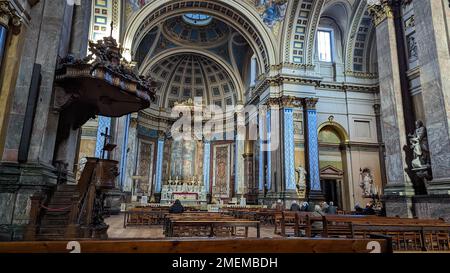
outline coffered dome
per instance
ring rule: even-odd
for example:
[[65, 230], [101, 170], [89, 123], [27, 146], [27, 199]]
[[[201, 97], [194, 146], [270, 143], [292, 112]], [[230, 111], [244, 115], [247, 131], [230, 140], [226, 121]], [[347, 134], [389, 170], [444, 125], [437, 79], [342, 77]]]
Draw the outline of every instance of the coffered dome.
[[168, 19], [163, 26], [163, 31], [168, 39], [177, 44], [187, 44], [205, 47], [218, 45], [226, 41], [230, 33], [230, 29], [225, 23], [207, 15], [197, 14], [184, 14], [184, 15]]
[[236, 103], [235, 90], [235, 86], [227, 71], [219, 64], [210, 58], [196, 54], [177, 54], [164, 59], [151, 67], [150, 76], [158, 82], [161, 86], [157, 93], [157, 103], [160, 107], [167, 108], [172, 108], [175, 102], [182, 102], [195, 97], [202, 97], [205, 104], [214, 104], [221, 107], [228, 105], [233, 105]]

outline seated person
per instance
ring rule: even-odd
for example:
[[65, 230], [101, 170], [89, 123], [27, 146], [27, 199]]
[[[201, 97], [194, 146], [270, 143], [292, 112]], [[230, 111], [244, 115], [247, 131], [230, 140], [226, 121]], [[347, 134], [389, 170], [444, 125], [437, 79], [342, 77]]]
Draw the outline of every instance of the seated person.
[[327, 202], [326, 203], [325, 201], [321, 203], [321, 208], [323, 213], [328, 213], [329, 206]]
[[330, 202], [328, 209], [328, 213], [327, 211], [328, 214], [333, 214], [331, 215], [337, 214], [337, 207], [336, 205], [335, 207], [333, 202]]
[[299, 204], [298, 206], [297, 201], [294, 200], [291, 205], [290, 210], [291, 211], [299, 211], [301, 210]]
[[374, 209], [373, 207], [373, 203], [371, 202], [367, 204], [366, 207], [363, 212], [366, 215], [374, 215], [376, 214]]
[[358, 204], [360, 203], [357, 203], [354, 208], [357, 214], [362, 214], [364, 212], [363, 208]]
[[[311, 216], [314, 217], [322, 217], [324, 214], [322, 209], [320, 205], [315, 205], [314, 211]], [[323, 222], [321, 221], [314, 221], [311, 226], [315, 230], [319, 230], [323, 229]], [[318, 236], [317, 234], [316, 236]]]
[[277, 202], [272, 204], [272, 209], [275, 209], [279, 211], [283, 211], [284, 210], [284, 206], [281, 199], [278, 199]]
[[301, 207], [300, 210], [301, 211], [309, 211], [309, 203], [305, 201], [306, 202], [303, 202]]
[[170, 207], [169, 212], [170, 213], [182, 213], [184, 212], [184, 208], [181, 203], [179, 199], [175, 200], [174, 204]]

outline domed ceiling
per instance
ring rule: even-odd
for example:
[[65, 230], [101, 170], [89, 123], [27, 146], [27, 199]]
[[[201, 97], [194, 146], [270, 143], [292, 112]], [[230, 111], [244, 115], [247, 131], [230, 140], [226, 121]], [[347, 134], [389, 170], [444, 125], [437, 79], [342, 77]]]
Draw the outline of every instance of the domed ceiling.
[[[191, 17], [186, 17], [192, 14], [188, 14], [171, 18], [166, 21], [163, 26], [163, 31], [166, 35], [168, 39], [175, 43], [182, 44], [187, 44], [205, 47], [219, 44], [226, 41], [230, 33], [229, 27], [223, 22], [208, 16], [206, 19], [194, 21]], [[195, 13], [191, 16], [194, 17]]]
[[179, 54], [168, 57], [162, 60], [153, 66], [150, 71], [150, 76], [160, 83], [161, 87], [157, 93], [157, 98], [155, 103], [164, 108], [172, 108], [175, 102], [183, 102], [191, 98], [198, 97], [202, 97], [205, 105], [214, 104], [221, 107], [228, 105], [234, 105], [236, 102], [235, 91], [235, 87], [232, 80], [227, 72], [217, 63], [210, 58], [195, 54]]

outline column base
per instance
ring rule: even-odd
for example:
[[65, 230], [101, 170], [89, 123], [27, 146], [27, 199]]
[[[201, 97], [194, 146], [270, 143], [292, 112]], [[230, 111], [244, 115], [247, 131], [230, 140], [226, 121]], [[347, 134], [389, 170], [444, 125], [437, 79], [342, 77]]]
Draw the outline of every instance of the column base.
[[416, 217], [423, 219], [435, 219], [442, 218], [448, 222], [450, 221], [450, 195], [446, 194], [447, 195], [429, 195], [415, 196], [412, 198], [413, 202], [413, 206], [414, 212]]
[[430, 195], [449, 195], [450, 193], [450, 178], [445, 178], [443, 179], [434, 179], [431, 181], [426, 182], [427, 192]]
[[412, 218], [413, 216], [413, 209], [412, 198], [411, 196], [389, 195], [383, 195], [385, 196], [381, 196], [381, 198], [382, 202], [383, 202], [387, 217], [391, 217]]
[[37, 192], [41, 192], [45, 194], [49, 193], [56, 185], [56, 176], [53, 172], [55, 168], [38, 164], [26, 164], [0, 163], [0, 240], [22, 240], [29, 221], [29, 208], [28, 206], [31, 196]]

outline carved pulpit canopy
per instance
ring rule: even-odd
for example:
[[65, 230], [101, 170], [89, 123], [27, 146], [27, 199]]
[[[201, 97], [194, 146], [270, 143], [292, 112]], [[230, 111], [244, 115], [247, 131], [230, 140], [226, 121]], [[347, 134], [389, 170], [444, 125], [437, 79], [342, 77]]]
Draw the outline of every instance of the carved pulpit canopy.
[[96, 42], [89, 42], [89, 49], [91, 54], [82, 59], [76, 59], [70, 55], [60, 60], [56, 70], [56, 83], [57, 87], [55, 103], [55, 108], [61, 111], [71, 108], [76, 108], [78, 113], [83, 112], [85, 113], [84, 117], [76, 121], [76, 127], [82, 125], [90, 118], [96, 115], [112, 117], [119, 117], [133, 112], [137, 112], [150, 106], [150, 102], [154, 100], [157, 86], [157, 83], [149, 78], [145, 78], [134, 73], [133, 65], [125, 60], [122, 55], [123, 48], [117, 44], [116, 40], [112, 37], [106, 37]]

